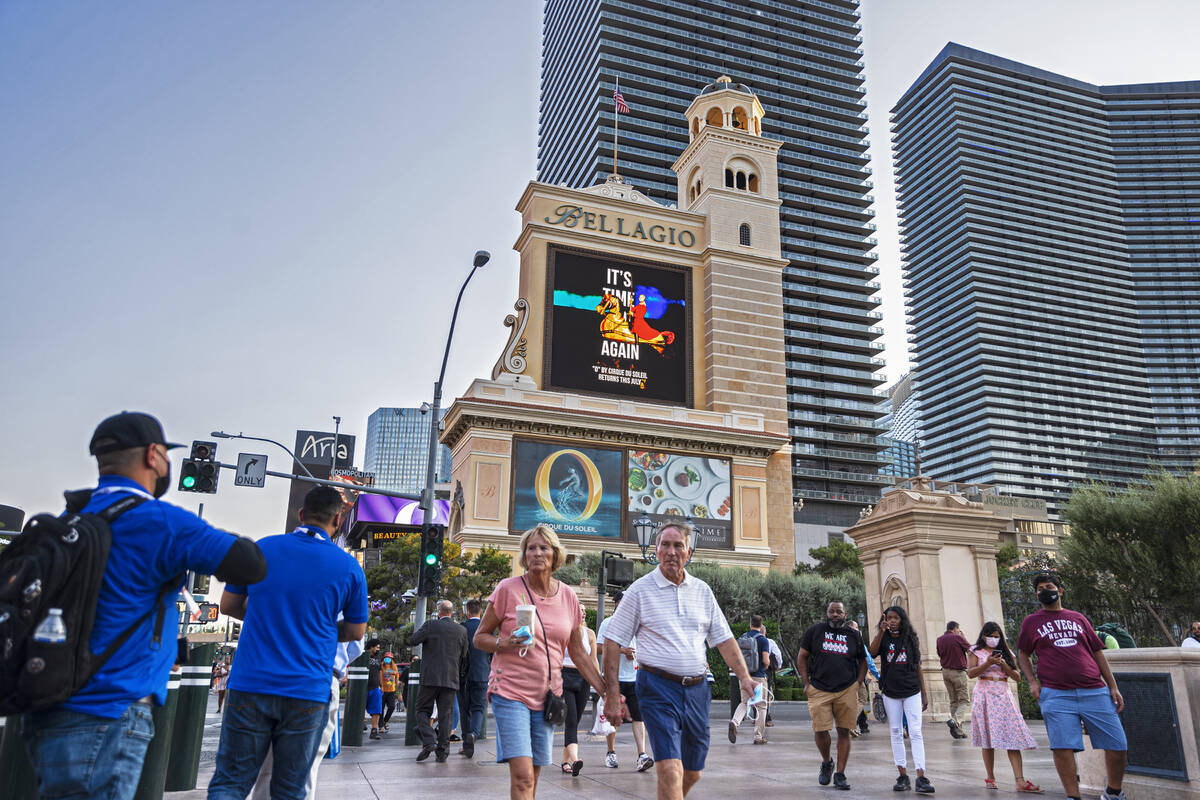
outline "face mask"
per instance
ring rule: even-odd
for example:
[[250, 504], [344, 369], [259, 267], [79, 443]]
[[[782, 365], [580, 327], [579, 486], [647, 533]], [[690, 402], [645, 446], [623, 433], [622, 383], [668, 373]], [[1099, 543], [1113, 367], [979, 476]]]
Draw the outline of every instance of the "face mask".
[[168, 461], [168, 466], [166, 474], [157, 478], [152, 493], [155, 498], [160, 498], [166, 493], [170, 485], [171, 473], [170, 465]]
[[388, 658], [385, 658], [384, 661], [385, 664], [389, 664], [392, 663], [392, 659]]
[[990, 648], [995, 648], [999, 646], [1000, 642], [1000, 637], [985, 637], [985, 644]]
[[1059, 597], [1059, 593], [1057, 590], [1043, 589], [1037, 592], [1037, 599], [1044, 605], [1052, 605], [1058, 601]]

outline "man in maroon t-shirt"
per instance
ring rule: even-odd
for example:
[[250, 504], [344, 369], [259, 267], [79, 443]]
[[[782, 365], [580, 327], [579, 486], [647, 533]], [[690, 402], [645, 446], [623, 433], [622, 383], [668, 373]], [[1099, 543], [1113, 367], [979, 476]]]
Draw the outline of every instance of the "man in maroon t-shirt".
[[[1087, 618], [1078, 612], [1062, 609], [1062, 582], [1054, 574], [1042, 573], [1034, 577], [1033, 584], [1042, 609], [1023, 619], [1018, 640], [1018, 660], [1030, 686], [1031, 694], [1041, 707], [1057, 771], [1068, 798], [1080, 798], [1074, 752], [1083, 750], [1081, 722], [1086, 723], [1093, 748], [1105, 750], [1107, 786], [1100, 800], [1126, 800], [1121, 787], [1126, 764], [1127, 741], [1119, 716], [1125, 705], [1111, 670], [1103, 654], [1104, 647]], [[1031, 658], [1035, 654], [1038, 660], [1036, 674]]]

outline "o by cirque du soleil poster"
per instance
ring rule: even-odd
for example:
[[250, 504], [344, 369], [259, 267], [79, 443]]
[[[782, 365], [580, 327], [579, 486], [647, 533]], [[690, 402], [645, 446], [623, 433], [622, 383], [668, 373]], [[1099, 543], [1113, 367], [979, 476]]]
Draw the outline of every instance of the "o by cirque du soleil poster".
[[570, 444], [516, 439], [514, 443], [514, 462], [512, 530], [524, 531], [544, 522], [561, 534], [584, 535], [617, 538], [621, 536], [622, 505], [625, 493], [623, 489], [623, 451], [574, 446]]
[[689, 405], [690, 316], [688, 275], [680, 270], [606, 259], [599, 255], [552, 251], [553, 275], [551, 286], [551, 350], [547, 384], [552, 388], [615, 395], [642, 400]]

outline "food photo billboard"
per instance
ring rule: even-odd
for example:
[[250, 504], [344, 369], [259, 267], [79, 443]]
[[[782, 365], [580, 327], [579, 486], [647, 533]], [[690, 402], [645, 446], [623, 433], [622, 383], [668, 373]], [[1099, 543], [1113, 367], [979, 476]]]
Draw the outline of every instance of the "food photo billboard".
[[602, 537], [615, 539], [622, 538], [622, 486], [624, 453], [619, 450], [576, 446], [569, 443], [514, 439], [511, 530], [518, 532], [530, 529], [540, 523], [550, 525], [558, 534]]
[[547, 280], [547, 336], [549, 356], [545, 363], [544, 385], [552, 389], [610, 395], [647, 401], [691, 406], [691, 277], [687, 270], [639, 261], [618, 259], [601, 254], [550, 247]]
[[644, 513], [657, 523], [672, 519], [684, 519], [690, 517], [696, 530], [696, 547], [732, 549], [732, 507], [731, 460], [650, 451], [632, 450], [628, 452], [626, 469], [627, 507], [631, 520]]

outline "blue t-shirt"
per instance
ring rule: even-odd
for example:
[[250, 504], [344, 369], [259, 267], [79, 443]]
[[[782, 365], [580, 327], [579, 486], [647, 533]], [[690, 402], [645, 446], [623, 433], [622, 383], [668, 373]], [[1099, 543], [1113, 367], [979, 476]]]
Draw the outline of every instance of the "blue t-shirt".
[[761, 678], [766, 676], [767, 670], [765, 666], [761, 666], [762, 662], [762, 655], [770, 653], [770, 646], [766, 636], [761, 633], [753, 632], [756, 634], [754, 638], [756, 649], [757, 662], [760, 666], [757, 670], [750, 670], [750, 677]]
[[226, 592], [247, 595], [246, 613], [228, 685], [228, 689], [319, 702], [328, 702], [338, 639], [338, 613], [343, 613], [345, 622], [355, 624], [367, 622], [368, 614], [365, 574], [355, 558], [332, 543], [325, 532], [314, 526], [303, 526], [289, 533], [267, 537], [257, 541], [267, 561], [268, 575], [262, 582], [248, 586], [225, 585]]
[[[177, 654], [178, 613], [175, 606], [178, 589], [183, 588], [183, 575], [188, 569], [204, 575], [214, 573], [237, 537], [212, 527], [194, 514], [163, 501], [151, 499], [119, 516], [112, 524], [112, 543], [88, 647], [97, 655], [152, 606], [164, 584], [178, 577], [178, 588], [165, 598], [159, 645], [153, 646], [154, 613], [136, 630], [84, 687], [61, 705], [65, 709], [109, 719], [119, 718], [131, 704], [146, 696], [153, 696], [157, 704], [165, 703], [168, 676]], [[144, 488], [130, 479], [117, 476], [102, 476], [84, 512], [96, 512], [132, 493], [150, 498]]]

